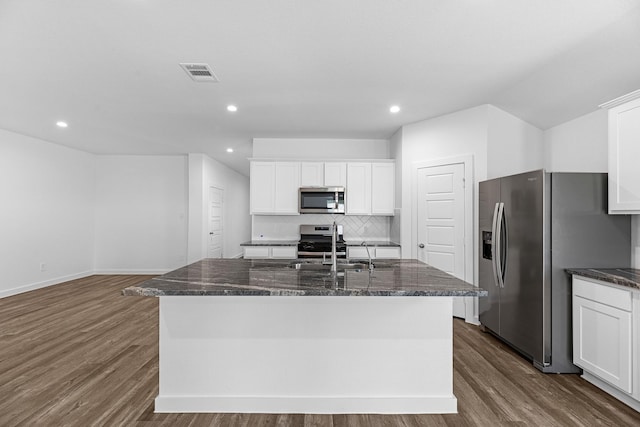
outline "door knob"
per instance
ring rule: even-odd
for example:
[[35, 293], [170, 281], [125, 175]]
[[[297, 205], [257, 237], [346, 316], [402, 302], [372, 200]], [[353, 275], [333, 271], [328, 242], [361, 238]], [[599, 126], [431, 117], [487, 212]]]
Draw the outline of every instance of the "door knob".
[[420, 248], [424, 248], [426, 246], [422, 243], [421, 243], [417, 246]]

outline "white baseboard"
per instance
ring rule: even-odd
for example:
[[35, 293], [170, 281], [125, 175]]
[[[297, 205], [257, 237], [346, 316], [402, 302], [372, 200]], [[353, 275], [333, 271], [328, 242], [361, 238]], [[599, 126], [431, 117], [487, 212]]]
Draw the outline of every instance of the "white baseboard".
[[92, 274], [99, 275], [161, 275], [170, 272], [176, 269], [104, 269], [102, 270], [95, 270]]
[[466, 317], [465, 322], [471, 324], [478, 326], [480, 325], [479, 317], [475, 316], [473, 317], [467, 318]]
[[625, 393], [610, 385], [604, 381], [589, 373], [585, 371], [581, 377], [587, 381], [593, 384], [607, 393], [611, 395], [630, 407], [639, 412], [640, 412], [640, 401], [636, 400], [632, 397], [626, 393]]
[[0, 298], [8, 297], [14, 295], [54, 285], [68, 281], [82, 278], [90, 276], [96, 273], [91, 271], [88, 271], [79, 273], [55, 278], [10, 289], [6, 290], [0, 290]]
[[0, 298], [3, 298], [59, 284], [65, 282], [95, 275], [161, 275], [173, 270], [173, 269], [154, 270], [146, 269], [133, 270], [129, 269], [111, 269], [107, 270], [87, 271], [75, 274], [59, 277], [6, 290], [0, 290]]
[[235, 255], [230, 257], [231, 258], [235, 259], [239, 259], [243, 258], [243, 252], [241, 252]]
[[158, 396], [155, 400], [155, 413], [209, 413], [216, 412], [249, 413], [290, 413], [337, 414], [436, 414], [457, 413], [457, 400], [455, 396], [409, 396], [405, 397], [389, 396], [336, 397], [316, 396], [301, 397], [283, 396]]

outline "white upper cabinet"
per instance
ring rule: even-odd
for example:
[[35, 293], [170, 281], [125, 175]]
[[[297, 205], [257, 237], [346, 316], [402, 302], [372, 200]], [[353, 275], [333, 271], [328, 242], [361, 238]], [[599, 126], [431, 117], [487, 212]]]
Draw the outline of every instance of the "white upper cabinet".
[[347, 168], [346, 203], [346, 214], [351, 215], [394, 215], [395, 189], [395, 164], [388, 162], [376, 162], [372, 163], [348, 163]]
[[280, 215], [298, 215], [298, 190], [300, 186], [300, 162], [272, 162], [252, 161], [250, 173], [250, 192], [251, 214]]
[[251, 214], [268, 214], [274, 212], [275, 200], [275, 162], [251, 162], [250, 167], [250, 208]]
[[609, 132], [608, 136], [609, 152], [609, 172], [608, 176], [609, 188], [609, 213], [630, 214], [640, 214], [640, 168], [637, 163], [640, 158], [640, 98], [620, 104], [618, 101], [640, 96], [640, 90], [634, 93], [602, 105], [602, 107], [611, 107], [609, 111]]
[[395, 193], [395, 164], [391, 162], [318, 162], [268, 161], [252, 160], [250, 172], [250, 212], [255, 215], [299, 215], [299, 188], [310, 186], [345, 187], [345, 206], [347, 215], [394, 215]]
[[374, 215], [394, 215], [395, 197], [395, 165], [392, 163], [372, 163], [371, 170], [372, 181], [371, 212]]
[[325, 164], [322, 162], [302, 162], [300, 166], [300, 186], [304, 187], [319, 186], [325, 186]]
[[275, 193], [275, 208], [274, 213], [282, 215], [299, 215], [299, 198], [300, 176], [300, 163], [296, 162], [276, 162]]
[[344, 162], [328, 162], [324, 164], [324, 185], [328, 187], [346, 187], [347, 183], [347, 164]]
[[348, 163], [347, 168], [347, 184], [345, 194], [346, 215], [371, 215], [371, 163]]

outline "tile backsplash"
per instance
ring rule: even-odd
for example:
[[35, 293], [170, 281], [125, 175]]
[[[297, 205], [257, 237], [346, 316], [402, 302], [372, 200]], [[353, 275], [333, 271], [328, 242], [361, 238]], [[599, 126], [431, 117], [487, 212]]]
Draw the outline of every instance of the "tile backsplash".
[[273, 216], [253, 215], [252, 220], [252, 240], [299, 240], [299, 225], [304, 224], [331, 224], [334, 220], [339, 224], [343, 225], [344, 236], [346, 240], [390, 240], [390, 231], [391, 217], [381, 216], [362, 216], [319, 214], [306, 214], [302, 215], [282, 216]]

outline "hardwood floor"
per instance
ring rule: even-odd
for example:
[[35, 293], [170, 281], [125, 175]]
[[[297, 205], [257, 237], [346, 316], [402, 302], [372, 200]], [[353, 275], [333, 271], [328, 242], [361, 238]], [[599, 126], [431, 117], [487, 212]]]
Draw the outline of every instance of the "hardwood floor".
[[144, 276], [93, 276], [0, 300], [0, 426], [88, 426], [95, 425], [118, 426], [345, 426], [403, 426], [412, 427], [441, 426], [625, 426], [640, 425], [640, 414], [575, 375], [544, 375], [494, 338], [459, 320], [454, 320], [454, 391], [458, 399], [458, 415], [327, 415], [271, 414], [154, 414], [152, 405], [158, 389], [158, 300], [154, 298], [120, 296], [120, 289], [148, 279]]

